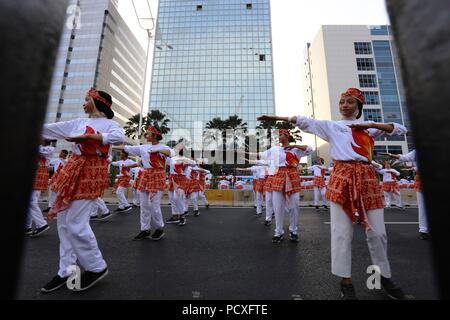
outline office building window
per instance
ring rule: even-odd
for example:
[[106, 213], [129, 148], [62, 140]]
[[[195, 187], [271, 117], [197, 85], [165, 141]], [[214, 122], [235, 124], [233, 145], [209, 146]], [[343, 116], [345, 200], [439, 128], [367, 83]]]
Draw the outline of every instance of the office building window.
[[383, 122], [381, 111], [380, 109], [364, 109], [363, 112], [364, 116], [364, 120], [366, 121]]
[[378, 105], [380, 104], [380, 100], [379, 95], [377, 91], [364, 91], [363, 93], [365, 97], [365, 105]]
[[198, 10], [196, 11], [202, 11], [203, 7], [202, 5], [197, 5], [196, 9]]
[[357, 67], [358, 71], [373, 71], [375, 70], [374, 61], [372, 58], [357, 58]]
[[372, 54], [372, 47], [370, 42], [356, 42], [354, 43], [355, 53], [358, 54], [364, 55], [367, 54]]
[[394, 154], [402, 154], [402, 146], [388, 146], [388, 152]]
[[246, 6], [247, 9], [250, 10], [252, 9], [252, 3], [247, 3]]
[[377, 82], [376, 75], [370, 74], [362, 74], [358, 75], [359, 79], [360, 87], [365, 88], [376, 88], [377, 86]]

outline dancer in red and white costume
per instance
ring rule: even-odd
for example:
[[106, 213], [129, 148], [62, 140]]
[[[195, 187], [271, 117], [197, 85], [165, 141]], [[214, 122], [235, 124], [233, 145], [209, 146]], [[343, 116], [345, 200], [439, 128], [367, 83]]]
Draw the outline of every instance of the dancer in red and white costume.
[[326, 191], [325, 174], [326, 176], [327, 169], [324, 165], [324, 159], [319, 157], [318, 156], [317, 162], [318, 163], [308, 168], [308, 171], [313, 172], [314, 176], [314, 180], [313, 181], [314, 185], [313, 189], [314, 193], [314, 205], [318, 211], [319, 209], [319, 198], [322, 197], [323, 208], [327, 209]]
[[117, 198], [119, 203], [118, 208], [115, 212], [120, 213], [129, 211], [132, 209], [132, 205], [130, 205], [125, 194], [130, 186], [131, 178], [131, 174], [130, 169], [137, 166], [136, 162], [128, 158], [129, 157], [128, 153], [122, 150], [119, 161], [111, 162], [111, 165], [115, 166], [119, 168], [119, 174], [117, 175], [116, 190]]
[[259, 153], [260, 159], [268, 159], [273, 161], [276, 168], [276, 173], [271, 179], [270, 185], [272, 192], [272, 199], [276, 225], [274, 237], [272, 239], [272, 243], [280, 243], [284, 236], [283, 223], [284, 214], [288, 209], [290, 222], [289, 228], [290, 236], [290, 240], [294, 242], [298, 242], [298, 226], [299, 204], [299, 193], [301, 189], [301, 180], [297, 168], [300, 162], [301, 157], [309, 155], [312, 151], [312, 148], [308, 146], [289, 145], [289, 143], [294, 141], [288, 130], [284, 129], [279, 129], [279, 141], [282, 146], [276, 146], [264, 152]]
[[111, 150], [111, 145], [118, 145], [123, 144], [125, 137], [124, 132], [117, 122], [110, 120], [115, 116], [111, 108], [112, 102], [111, 96], [105, 92], [92, 89], [86, 95], [83, 107], [89, 118], [78, 119], [70, 121], [45, 124], [43, 130], [43, 137], [47, 139], [64, 139], [72, 143], [72, 155], [53, 184], [58, 196], [48, 216], [50, 220], [57, 217], [58, 234], [60, 241], [60, 259], [58, 275], [42, 288], [41, 292], [51, 292], [65, 285], [74, 265], [78, 262], [85, 271], [81, 276], [81, 287], [72, 289], [80, 292], [89, 288], [107, 275], [108, 271], [106, 263], [102, 256], [94, 234], [89, 224], [90, 214], [97, 198], [101, 197], [105, 189], [109, 186], [108, 165], [107, 159]]
[[55, 181], [59, 174], [61, 169], [64, 167], [67, 161], [68, 151], [64, 149], [62, 150], [61, 150], [58, 158], [50, 160], [49, 163], [50, 167], [52, 167], [54, 172], [49, 184], [50, 184], [49, 190], [48, 203], [48, 208], [42, 211], [44, 212], [48, 212], [50, 211], [56, 198], [57, 193], [52, 191], [52, 181]]
[[[208, 170], [203, 170], [205, 171], [199, 171], [198, 176], [200, 190], [198, 193], [198, 197], [203, 203], [206, 208], [209, 209], [209, 205], [210, 206], [205, 193], [205, 187], [206, 177], [212, 173]], [[201, 166], [199, 167], [203, 169]]]
[[189, 182], [186, 176], [187, 167], [193, 167], [196, 165], [195, 162], [183, 156], [183, 150], [181, 150], [178, 156], [171, 157], [169, 160], [170, 171], [169, 182], [169, 198], [171, 203], [172, 217], [165, 221], [169, 224], [176, 224], [182, 226], [186, 224], [186, 220], [183, 215], [186, 210], [186, 193], [189, 187]]
[[[39, 146], [39, 160], [32, 193], [26, 220], [25, 233], [35, 237], [46, 231], [50, 228], [43, 215], [38, 203], [41, 192], [44, 192], [48, 190], [50, 176], [48, 167], [49, 163], [49, 159], [53, 153], [55, 149], [54, 147], [50, 145], [50, 141], [45, 141], [43, 145]], [[32, 230], [32, 223], [35, 223], [35, 231]]]
[[135, 207], [139, 207], [140, 205], [140, 201], [139, 192], [137, 188], [141, 179], [143, 171], [141, 159], [137, 161], [138, 165], [139, 166], [131, 168], [130, 172], [132, 177], [132, 181], [130, 182], [132, 187], [133, 193], [133, 206]]
[[383, 190], [385, 202], [385, 207], [390, 209], [391, 205], [391, 201], [393, 198], [396, 202], [398, 208], [403, 209], [401, 197], [400, 188], [398, 184], [397, 178], [401, 174], [396, 170], [391, 168], [390, 162], [385, 161], [384, 169], [378, 169], [377, 172], [381, 174], [383, 178]]
[[327, 190], [327, 197], [330, 201], [331, 205], [330, 215], [331, 219], [331, 245], [332, 273], [342, 278], [341, 284], [341, 298], [346, 299], [357, 299], [351, 277], [351, 244], [353, 236], [353, 226], [359, 221], [354, 213], [359, 212], [361, 221], [365, 225], [368, 245], [373, 264], [379, 267], [381, 275], [381, 284], [390, 297], [397, 299], [405, 299], [404, 292], [391, 281], [391, 270], [387, 255], [387, 239], [384, 221], [383, 203], [380, 188], [375, 170], [371, 164], [375, 138], [385, 135], [404, 135], [407, 131], [405, 127], [396, 123], [386, 124], [356, 120], [361, 117], [364, 100], [364, 95], [359, 89], [351, 88], [342, 94], [339, 103], [339, 110], [343, 119], [339, 121], [325, 120], [317, 120], [302, 116], [292, 117], [262, 116], [257, 120], [274, 121], [288, 121], [296, 124], [298, 128], [308, 133], [312, 133], [329, 142], [331, 157], [334, 163], [334, 167]]
[[[164, 190], [166, 189], [166, 176], [165, 169], [167, 158], [175, 155], [174, 151], [169, 147], [160, 143], [162, 136], [161, 132], [155, 127], [152, 126], [148, 128], [145, 136], [149, 144], [137, 146], [126, 146], [122, 147], [128, 154], [140, 157], [143, 163], [144, 171], [138, 189], [140, 193], [140, 226], [141, 232], [133, 239], [134, 241], [150, 238], [155, 241], [162, 239], [164, 235], [164, 223], [160, 205]], [[153, 228], [154, 232], [150, 232]]]
[[418, 173], [417, 166], [418, 166], [417, 162], [416, 149], [407, 154], [401, 155], [392, 154], [388, 153], [387, 155], [398, 160], [402, 162], [412, 162], [416, 163], [416, 167], [414, 167], [416, 174], [414, 188], [416, 190], [418, 209], [419, 231], [419, 238], [422, 240], [428, 240], [429, 229], [428, 228], [427, 217], [425, 203], [423, 195], [422, 190], [419, 172]]

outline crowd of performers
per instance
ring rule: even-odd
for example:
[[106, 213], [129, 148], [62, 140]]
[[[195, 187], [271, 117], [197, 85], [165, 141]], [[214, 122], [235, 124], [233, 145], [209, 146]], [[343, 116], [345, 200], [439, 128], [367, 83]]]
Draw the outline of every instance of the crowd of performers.
[[[126, 212], [135, 207], [140, 207], [140, 231], [132, 240], [151, 239], [157, 241], [164, 237], [164, 223], [185, 226], [190, 200], [196, 217], [200, 214], [198, 198], [209, 208], [205, 195], [205, 176], [210, 173], [191, 159], [183, 156], [183, 149], [175, 150], [161, 143], [162, 133], [155, 127], [149, 127], [145, 135], [147, 143], [136, 146], [125, 146], [124, 130], [113, 120], [112, 99], [106, 92], [90, 89], [85, 98], [84, 111], [90, 117], [64, 122], [45, 124], [42, 136], [45, 141], [63, 139], [73, 143], [70, 159], [67, 150], [62, 150], [57, 160], [49, 159], [55, 148], [46, 143], [39, 147], [40, 159], [25, 228], [26, 233], [36, 236], [49, 229], [48, 221], [56, 220], [60, 245], [59, 272], [40, 290], [45, 293], [51, 292], [65, 285], [71, 273], [71, 267], [77, 263], [83, 268], [81, 287], [72, 289], [79, 292], [88, 289], [108, 274], [108, 268], [89, 223], [93, 220], [102, 220], [112, 216], [101, 196], [109, 184], [108, 168], [115, 165], [119, 171], [114, 189], [119, 203], [117, 212]], [[393, 197], [402, 208], [398, 195], [397, 172], [386, 163], [384, 168], [371, 161], [375, 139], [383, 135], [405, 135], [406, 127], [396, 123], [377, 123], [360, 120], [365, 97], [358, 89], [350, 88], [340, 96], [339, 109], [342, 116], [341, 121], [317, 120], [301, 116], [292, 117], [262, 116], [257, 120], [287, 121], [294, 124], [302, 131], [313, 134], [329, 142], [333, 168], [325, 167], [323, 159], [318, 158], [317, 163], [306, 170], [314, 174], [313, 181], [303, 181], [298, 171], [301, 158], [314, 152], [310, 146], [291, 144], [294, 140], [288, 130], [279, 130], [279, 145], [257, 154], [252, 167], [247, 169], [253, 173], [256, 214], [262, 216], [265, 201], [265, 225], [269, 226], [275, 216], [275, 226], [272, 242], [280, 243], [285, 236], [284, 223], [285, 213], [289, 219], [289, 240], [298, 243], [299, 205], [301, 189], [310, 188], [314, 189], [314, 206], [328, 208], [327, 199], [330, 203], [332, 273], [341, 278], [340, 289], [342, 299], [357, 299], [351, 277], [351, 247], [354, 224], [362, 224], [365, 229], [372, 262], [380, 268], [382, 286], [391, 298], [405, 299], [404, 292], [391, 280], [391, 271], [387, 253], [387, 238], [384, 221], [384, 205], [381, 191], [383, 187], [386, 206], [390, 206]], [[419, 182], [417, 184], [421, 236], [428, 233], [425, 210]], [[44, 218], [38, 204], [39, 194], [50, 186], [50, 192], [47, 222]], [[164, 222], [161, 210], [161, 200], [165, 190], [169, 191], [172, 216]], [[387, 155], [400, 161], [416, 162], [415, 152], [405, 155]], [[121, 151], [120, 161], [111, 161], [111, 152], [113, 148]], [[126, 198], [127, 188], [132, 188], [133, 200], [131, 205]], [[54, 176], [49, 180], [48, 164], [54, 168]], [[379, 184], [376, 171], [383, 176], [383, 185]], [[136, 157], [137, 161], [130, 159], [130, 155]], [[326, 172], [332, 172], [328, 180]], [[167, 179], [166, 166], [170, 171]]]

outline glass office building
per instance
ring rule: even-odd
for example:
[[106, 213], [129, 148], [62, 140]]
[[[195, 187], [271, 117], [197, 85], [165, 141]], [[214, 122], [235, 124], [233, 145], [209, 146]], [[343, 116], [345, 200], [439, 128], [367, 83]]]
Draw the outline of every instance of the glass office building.
[[[157, 109], [167, 114], [172, 132], [176, 129], [186, 129], [183, 137], [202, 142], [202, 134], [206, 123], [216, 117], [225, 119], [232, 115], [237, 114], [248, 124], [248, 128], [254, 128], [258, 125], [257, 116], [263, 114], [273, 114], [275, 110], [274, 100], [273, 65], [271, 38], [270, 5], [268, 0], [160, 0], [152, 74], [150, 102], [150, 110]], [[199, 144], [193, 147], [198, 150]]]

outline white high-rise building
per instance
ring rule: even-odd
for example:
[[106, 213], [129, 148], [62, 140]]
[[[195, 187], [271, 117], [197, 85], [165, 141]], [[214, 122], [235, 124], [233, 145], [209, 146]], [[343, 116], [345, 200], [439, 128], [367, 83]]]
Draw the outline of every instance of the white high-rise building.
[[[366, 100], [363, 111], [363, 119], [379, 122], [394, 122], [403, 124], [409, 128], [409, 120], [396, 51], [394, 46], [392, 34], [389, 26], [351, 26], [347, 25], [333, 26], [322, 26], [313, 42], [305, 48], [303, 70], [305, 115], [320, 120], [340, 120], [339, 106], [340, 94], [350, 87], [355, 87], [364, 92]], [[380, 152], [405, 153], [413, 146], [410, 137], [388, 137], [377, 140], [375, 146], [375, 154]], [[319, 138], [313, 137], [317, 152], [328, 164], [330, 160], [329, 144]]]
[[62, 36], [55, 68], [47, 111], [47, 122], [65, 121], [86, 116], [82, 108], [87, 90], [91, 87], [108, 92], [112, 96], [115, 115], [114, 120], [123, 125], [133, 116], [140, 113], [144, 88], [144, 81], [146, 52], [117, 11], [117, 0], [71, 0], [68, 8], [66, 23]]

